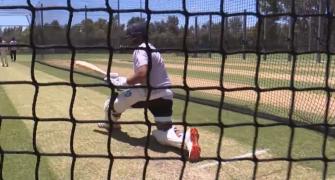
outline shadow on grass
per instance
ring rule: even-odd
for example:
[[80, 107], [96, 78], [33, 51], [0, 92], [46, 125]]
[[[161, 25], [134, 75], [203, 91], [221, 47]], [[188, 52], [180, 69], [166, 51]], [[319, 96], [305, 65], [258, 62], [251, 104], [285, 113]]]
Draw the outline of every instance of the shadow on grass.
[[[102, 134], [107, 136], [110, 134], [113, 139], [126, 143], [127, 143], [132, 146], [140, 146], [145, 148], [146, 146], [147, 136], [146, 136], [139, 138], [129, 136], [129, 134], [128, 133], [121, 130], [117, 130], [115, 129], [112, 131], [106, 131], [95, 129], [94, 132]], [[180, 149], [172, 147], [160, 145], [154, 138], [153, 136], [150, 136], [149, 141], [148, 149], [154, 151], [154, 152], [165, 153], [172, 152], [177, 154], [180, 155], [183, 153], [183, 155], [187, 156], [187, 152], [183, 150], [181, 153], [181, 151]]]

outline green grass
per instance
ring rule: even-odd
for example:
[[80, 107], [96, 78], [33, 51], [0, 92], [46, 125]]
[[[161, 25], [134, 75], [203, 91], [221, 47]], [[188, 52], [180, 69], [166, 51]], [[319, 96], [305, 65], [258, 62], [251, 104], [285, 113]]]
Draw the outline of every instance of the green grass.
[[[226, 74], [224, 80], [226, 82], [245, 84], [245, 86], [249, 86], [253, 87], [255, 85], [253, 76], [234, 75], [230, 74]], [[270, 78], [260, 78], [259, 85], [264, 88], [279, 87], [289, 87], [289, 81], [285, 80], [274, 80]], [[43, 70], [53, 75], [58, 76], [67, 81], [69, 81], [70, 73], [66, 72], [52, 68], [36, 63], [36, 69]], [[214, 80], [219, 81], [219, 74], [215, 73], [196, 71], [188, 71], [188, 77], [189, 77]], [[77, 74], [75, 74], [74, 78], [77, 83], [100, 83], [102, 82], [92, 78], [90, 78]], [[271, 113], [277, 114], [281, 116], [287, 117], [286, 109], [270, 106], [261, 106], [265, 109], [271, 109]], [[296, 81], [295, 87], [311, 87], [324, 86], [324, 84], [314, 83], [309, 83]], [[182, 70], [172, 69], [174, 68], [167, 68], [170, 74], [178, 75], [182, 76]], [[115, 60], [114, 65], [120, 67], [131, 68], [131, 63], [127, 64], [121, 63]], [[250, 102], [237, 101], [233, 99], [226, 98], [226, 102], [242, 104], [250, 104]], [[295, 111], [297, 115], [303, 115], [305, 118], [307, 115], [311, 117], [315, 117], [315, 114], [306, 112], [299, 112]], [[91, 62], [96, 63], [104, 63], [100, 61], [102, 60], [97, 60], [93, 58], [95, 60], [90, 60]], [[206, 98], [213, 99], [219, 98], [216, 96], [212, 98], [208, 95], [206, 95]], [[200, 98], [203, 94], [194, 92], [196, 93], [193, 94], [198, 94]], [[23, 62], [26, 66], [31, 64], [27, 62]], [[94, 56], [88, 54], [87, 57]], [[105, 93], [108, 93], [105, 89]], [[323, 119], [321, 116], [319, 119]], [[312, 93], [317, 93], [316, 91]], [[284, 112], [284, 114], [281, 113]]]
[[[296, 109], [295, 109], [292, 117], [295, 121], [300, 122], [305, 122], [309, 124], [322, 123], [323, 123], [324, 117], [321, 115], [316, 113], [304, 111]], [[288, 118], [289, 111], [288, 108], [267, 104], [260, 104], [258, 107], [258, 112], [262, 113], [266, 112], [265, 113], [280, 117], [287, 118]], [[226, 96], [225, 98], [224, 96], [224, 102], [230, 104], [234, 104], [235, 106], [242, 107], [251, 111], [254, 111], [255, 107], [256, 101], [244, 100]], [[204, 100], [208, 100], [212, 102], [216, 102], [218, 106], [219, 104], [219, 100], [220, 96], [202, 92], [192, 91], [190, 94], [190, 98], [195, 97], [199, 98], [200, 97]], [[174, 92], [180, 94], [185, 94], [185, 90], [175, 89]], [[335, 123], [334, 118], [335, 117], [331, 117], [328, 120], [330, 125]]]
[[[227, 74], [224, 79], [225, 82], [228, 82], [246, 84], [244, 85], [254, 87], [254, 78], [251, 76], [247, 77], [242, 75], [229, 75]], [[36, 63], [36, 68], [58, 77], [60, 77], [66, 81], [69, 81], [70, 74], [67, 72]], [[264, 88], [289, 86], [289, 81], [285, 80], [274, 80], [270, 78], [260, 78], [259, 85]], [[218, 74], [208, 72], [194, 71], [189, 71], [188, 77], [199, 78], [204, 79], [204, 78], [218, 81], [219, 79]], [[287, 109], [273, 106], [269, 105], [262, 105], [260, 111], [264, 110], [282, 117], [287, 117]], [[101, 83], [101, 81], [91, 78], [87, 77], [77, 74], [74, 75], [75, 82], [80, 83]], [[318, 119], [322, 119], [324, 118], [313, 113], [305, 112], [300, 112], [296, 110], [294, 114], [294, 118], [302, 120], [300, 116], [307, 117], [313, 117]], [[247, 108], [254, 108], [254, 104], [246, 101], [237, 100], [232, 98], [226, 98], [225, 101], [229, 103], [246, 105]], [[295, 87], [308, 87], [325, 86], [317, 83], [313, 83], [297, 82]], [[174, 68], [167, 68], [170, 74], [178, 75], [182, 76], [182, 70], [172, 69]], [[115, 61], [113, 65], [120, 67], [130, 68], [131, 64], [132, 63], [126, 64]], [[205, 99], [216, 100], [219, 96], [212, 96], [207, 94]], [[196, 96], [200, 97], [203, 96], [203, 93], [194, 92], [192, 96]], [[110, 93], [107, 89], [96, 88], [100, 91], [104, 91], [105, 94]], [[90, 61], [94, 63], [103, 63], [100, 61], [95, 59]], [[30, 67], [30, 63], [26, 62], [21, 62], [26, 65]], [[88, 55], [87, 57], [94, 56], [92, 55]], [[312, 93], [317, 93], [316, 91]]]
[[[66, 82], [70, 82], [70, 72], [62, 70], [47, 66], [42, 64], [36, 63], [35, 65], [35, 69], [41, 71], [45, 72], [51, 75], [58, 77]], [[100, 83], [104, 83], [103, 78], [102, 76], [100, 80], [90, 77], [85, 76], [80, 74], [74, 73], [74, 79], [75, 83], [81, 84]], [[105, 89], [100, 88], [96, 88], [100, 91], [106, 94], [110, 92], [104, 88]], [[24, 61], [19, 63], [26, 66], [30, 66], [30, 62]], [[97, 75], [98, 77], [98, 73], [93, 75]], [[36, 78], [38, 79], [38, 75]]]
[[[257, 149], [269, 149], [272, 154], [276, 157], [287, 157], [287, 153], [289, 148], [289, 141], [292, 129], [286, 126], [274, 126], [272, 127], [262, 127], [258, 128]], [[322, 150], [323, 134], [302, 128], [295, 128], [294, 130], [295, 134], [293, 143], [292, 156], [295, 158], [322, 157]], [[218, 109], [193, 103], [189, 103], [187, 114], [187, 118], [188, 122], [209, 123], [218, 122]], [[251, 150], [256, 132], [255, 126], [243, 126], [239, 127], [224, 128], [224, 137], [233, 138], [241, 143], [249, 146]], [[225, 110], [222, 110], [222, 114], [221, 119], [224, 124], [236, 125], [247, 122], [252, 123], [254, 122], [253, 116], [245, 115]], [[174, 100], [175, 104], [174, 110], [174, 117], [178, 119], [182, 117], [182, 110], [184, 107], [184, 101]], [[328, 157], [335, 157], [335, 142], [334, 138], [330, 138], [327, 145], [328, 145], [326, 150]], [[308, 161], [301, 164], [320, 170], [323, 168], [318, 162], [312, 161]], [[257, 122], [261, 124], [271, 124], [274, 122], [258, 117]], [[218, 132], [219, 128], [214, 131], [212, 127], [207, 130]], [[335, 171], [327, 171], [334, 176]]]
[[[70, 73], [66, 71], [60, 70], [37, 63], [35, 65], [35, 69], [45, 72], [62, 79], [65, 81], [69, 82]], [[282, 117], [287, 117], [287, 114], [281, 112], [286, 112], [287, 110], [288, 109], [266, 105], [262, 105], [262, 109], [259, 109], [261, 112], [265, 110], [271, 110], [269, 112]], [[101, 83], [104, 81], [102, 81], [92, 78], [78, 74], [74, 74], [74, 79], [76, 83]], [[255, 104], [248, 101], [239, 100], [232, 98], [225, 97], [225, 102], [235, 104], [241, 104], [245, 106], [246, 108], [254, 110], [253, 109]], [[296, 110], [295, 111], [295, 115], [302, 115], [305, 117], [317, 117], [317, 115], [312, 113], [304, 112], [300, 112]], [[102, 93], [107, 95], [111, 92], [105, 88], [96, 88], [96, 90]], [[217, 101], [218, 96], [206, 94], [205, 99], [207, 99]], [[203, 93], [196, 92], [192, 92], [192, 96], [197, 97], [203, 97], [204, 99]], [[26, 62], [19, 62], [27, 66], [30, 66], [30, 63]], [[183, 91], [180, 91], [176, 90], [176, 92], [183, 93]], [[317, 119], [321, 119], [324, 117], [320, 117]], [[253, 85], [250, 81], [250, 85], [252, 86]]]
[[[258, 129], [257, 149], [269, 149], [272, 154], [276, 157], [287, 157], [287, 151], [288, 153], [290, 134], [292, 133], [292, 129], [286, 126], [276, 126], [272, 127], [262, 127]], [[323, 134], [302, 128], [296, 128], [294, 137], [292, 154], [294, 158], [321, 157], [323, 137]], [[193, 103], [189, 103], [187, 118], [188, 122], [209, 123], [218, 122], [218, 109]], [[227, 137], [235, 139], [242, 143], [247, 145], [251, 148], [253, 146], [253, 142], [256, 131], [255, 126], [242, 126], [240, 127], [232, 127], [224, 129], [224, 138]], [[225, 110], [222, 110], [222, 114], [221, 119], [223, 123], [232, 125], [233, 124], [237, 125], [246, 122], [253, 123], [254, 121], [253, 117]], [[175, 108], [174, 115], [177, 119], [182, 117], [182, 111], [184, 102], [179, 100], [175, 100]], [[335, 140], [330, 137], [326, 151], [329, 157], [335, 157]], [[316, 162], [309, 161], [302, 164], [320, 170], [323, 168]], [[258, 118], [257, 121], [261, 124], [270, 124], [274, 122], [264, 119]], [[335, 171], [329, 172], [329, 173], [334, 175]], [[212, 127], [207, 129], [213, 131]], [[219, 128], [215, 131], [218, 132]]]
[[[290, 136], [294, 131], [294, 137], [292, 153], [293, 158], [322, 157], [323, 134], [302, 128], [292, 128], [285, 126], [261, 127], [256, 129], [254, 125], [248, 126], [230, 127], [224, 129], [224, 139], [227, 137], [232, 138], [250, 147], [250, 151], [252, 149], [254, 137], [258, 132], [257, 144], [257, 149], [269, 149], [272, 154], [276, 157], [287, 157], [289, 145]], [[218, 117], [219, 109], [189, 102], [186, 117], [187, 122], [194, 123], [209, 123], [218, 122]], [[236, 125], [247, 122], [253, 123], [254, 121], [253, 116], [245, 115], [225, 110], [222, 110], [221, 120], [225, 124]], [[36, 69], [51, 74], [67, 81], [68, 79], [68, 72], [63, 71], [40, 65], [36, 65]], [[185, 102], [180, 100], [174, 100], [174, 119], [180, 120], [183, 116]], [[328, 138], [326, 153], [328, 157], [333, 158], [335, 157], [335, 142], [334, 138]], [[322, 164], [316, 161], [307, 161], [300, 164], [302, 164], [314, 168], [321, 171], [323, 168]], [[261, 124], [270, 124], [274, 121], [258, 118], [257, 122]], [[84, 82], [87, 81], [97, 81], [80, 75], [78, 75], [77, 79]], [[208, 131], [213, 131], [217, 133], [219, 132], [219, 127], [214, 128], [208, 127]], [[328, 169], [328, 175], [335, 175], [334, 169]], [[99, 91], [99, 92], [107, 95], [109, 92]], [[27, 66], [30, 63], [26, 63]]]
[[[55, 76], [59, 77], [65, 81], [69, 82], [70, 73], [62, 70], [57, 69], [36, 63], [35, 65], [36, 69], [43, 71]], [[262, 105], [260, 111], [261, 112], [268, 112], [276, 115], [282, 117], [288, 117], [287, 113], [287, 109], [273, 106], [269, 105]], [[249, 101], [238, 100], [233, 98], [226, 97], [225, 102], [234, 104], [238, 104], [244, 106], [249, 109], [253, 110], [255, 105]], [[74, 77], [76, 83], [102, 83], [102, 81], [92, 78], [78, 74], [75, 74]], [[306, 117], [314, 117], [318, 119], [324, 119], [317, 114], [306, 112], [300, 112], [296, 109], [294, 115], [300, 115]], [[233, 79], [236, 80], [242, 80], [248, 83], [249, 86], [253, 86], [253, 78], [247, 78], [243, 79], [242, 77], [239, 79]], [[205, 99], [217, 101], [218, 96], [210, 95], [206, 94]], [[95, 88], [99, 91], [107, 95], [111, 92], [105, 88]], [[192, 92], [192, 96], [197, 97], [204, 97], [202, 93]], [[193, 72], [194, 75], [202, 78], [207, 77], [213, 79], [213, 77], [209, 75], [207, 76], [200, 76], [201, 74], [197, 74]], [[115, 65], [125, 67], [130, 67], [120, 63], [115, 62]], [[30, 67], [30, 63], [24, 61], [20, 63]], [[278, 86], [281, 84], [276, 84], [278, 81], [268, 82]], [[299, 117], [293, 117], [299, 120], [303, 120]], [[285, 85], [288, 86], [288, 82], [285, 82]], [[177, 72], [181, 74], [181, 71]], [[261, 81], [261, 85], [264, 83]], [[184, 93], [181, 90], [180, 93]], [[247, 81], [250, 80], [250, 82]]]
[[[32, 132], [31, 134], [28, 128], [33, 129], [33, 122], [26, 123], [21, 120], [16, 120], [2, 119], [0, 133], [0, 142], [1, 148], [5, 151], [33, 151]], [[4, 156], [2, 174], [3, 172], [3, 179], [10, 180], [16, 180], [35, 179], [35, 169], [37, 158], [35, 155], [21, 154], [5, 154]], [[0, 100], [1, 104], [0, 109], [0, 114], [3, 115], [9, 114], [19, 116], [3, 88], [0, 85]], [[56, 179], [53, 173], [50, 169], [47, 161], [45, 158], [41, 158], [41, 164], [39, 170], [39, 177], [49, 177], [49, 179]]]

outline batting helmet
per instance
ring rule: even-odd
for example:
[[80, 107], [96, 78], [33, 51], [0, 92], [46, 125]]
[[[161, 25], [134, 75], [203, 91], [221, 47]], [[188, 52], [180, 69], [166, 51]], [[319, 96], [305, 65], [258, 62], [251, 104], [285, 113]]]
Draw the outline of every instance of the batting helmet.
[[126, 31], [127, 38], [142, 38], [144, 39], [147, 33], [146, 24], [144, 23], [136, 23], [129, 25], [127, 28], [127, 33]]

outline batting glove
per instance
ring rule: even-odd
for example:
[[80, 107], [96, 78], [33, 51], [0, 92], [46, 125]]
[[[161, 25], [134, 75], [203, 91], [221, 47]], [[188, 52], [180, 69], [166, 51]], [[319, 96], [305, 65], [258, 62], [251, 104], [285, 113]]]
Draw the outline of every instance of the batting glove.
[[[118, 73], [110, 73], [110, 79], [118, 78], [119, 77]], [[107, 81], [107, 76], [105, 76], [104, 79], [104, 81]]]
[[127, 78], [126, 77], [118, 76], [120, 77], [112, 78], [110, 79], [112, 84], [115, 86], [128, 86], [127, 82]]

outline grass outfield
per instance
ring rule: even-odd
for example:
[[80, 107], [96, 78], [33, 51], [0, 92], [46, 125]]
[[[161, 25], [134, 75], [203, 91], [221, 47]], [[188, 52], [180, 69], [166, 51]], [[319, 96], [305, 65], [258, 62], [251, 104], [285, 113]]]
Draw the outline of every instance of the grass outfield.
[[[262, 76], [259, 77], [259, 85], [263, 88], [268, 88], [289, 86], [289, 79], [281, 79], [285, 74], [289, 78], [291, 74], [292, 62], [282, 61], [282, 59], [287, 57], [282, 55], [278, 55], [271, 58], [271, 55], [267, 61], [261, 61], [260, 74], [265, 73], [276, 74], [279, 79]], [[247, 86], [255, 86], [255, 75], [256, 59], [254, 55], [249, 55], [246, 61], [242, 60], [236, 55], [231, 55], [226, 61], [226, 68], [242, 70], [249, 72], [249, 76], [237, 74], [238, 73], [225, 73], [224, 80], [226, 82], [245, 84]], [[316, 63], [311, 59], [314, 55], [302, 55], [298, 56], [296, 68], [296, 77], [300, 76], [308, 78], [315, 77], [321, 77], [325, 76], [325, 71], [326, 63]], [[189, 68], [193, 67], [200, 67], [205, 66], [207, 71], [192, 70], [188, 69], [188, 77], [193, 77], [197, 78], [200, 77], [211, 80], [219, 80], [220, 72], [211, 72], [211, 67], [217, 67], [221, 65], [220, 59], [198, 58], [190, 58], [189, 63]], [[75, 58], [82, 60], [89, 60], [90, 62], [107, 64], [108, 54], [77, 54]], [[114, 65], [121, 67], [131, 67], [131, 61], [130, 63], [131, 56], [130, 54], [115, 54], [112, 58], [119, 60], [114, 62]], [[325, 82], [312, 82], [295, 79], [295, 87], [300, 88], [325, 86]], [[170, 54], [166, 54], [164, 57], [167, 64], [175, 64], [184, 65], [184, 58]], [[70, 59], [70, 54], [57, 54], [55, 55], [46, 55], [45, 59]], [[183, 75], [183, 69], [167, 68], [170, 74]], [[329, 84], [331, 87], [335, 86], [334, 82], [335, 76], [335, 72], [331, 71], [330, 74], [330, 80]], [[331, 60], [331, 67], [335, 66], [335, 60]], [[123, 61], [130, 64], [120, 63]]]
[[[32, 136], [31, 130], [33, 125], [33, 123], [29, 121], [19, 120], [15, 120], [3, 119], [0, 122], [0, 143], [2, 150], [19, 151], [33, 151]], [[15, 180], [22, 179], [35, 179], [35, 169], [36, 165], [37, 157], [33, 155], [23, 154], [5, 154], [3, 160], [2, 179], [11, 179]], [[1, 85], [0, 88], [0, 100], [1, 104], [0, 109], [0, 114], [3, 115], [9, 114], [13, 116], [17, 116], [19, 115], [11, 101], [6, 94]], [[50, 177], [50, 179], [56, 179], [52, 169], [48, 166], [48, 162], [46, 158], [41, 158], [41, 166], [39, 172], [39, 176], [44, 177]]]
[[[258, 83], [263, 88], [288, 87], [290, 86], [290, 81], [286, 79], [280, 79], [280, 77], [288, 77], [291, 75], [287, 74], [285, 76], [285, 72], [279, 72], [280, 66], [279, 67], [278, 72], [273, 72], [269, 70], [264, 72], [275, 74], [279, 75], [279, 79], [275, 79], [270, 77], [265, 76], [260, 76]], [[191, 70], [189, 69], [187, 76], [194, 79], [201, 78], [199, 79], [213, 80], [208, 82], [204, 81], [199, 81], [198, 85], [205, 86], [211, 86], [218, 85], [219, 78], [219, 73]], [[251, 87], [255, 86], [254, 81], [254, 71], [250, 65], [249, 72], [250, 76], [246, 75], [234, 74], [225, 73], [224, 82], [229, 83], [236, 83], [245, 86]], [[98, 64], [104, 64], [107, 62], [101, 60], [107, 58], [107, 54], [78, 54], [78, 59], [84, 59], [88, 60], [93, 63]], [[308, 81], [316, 80], [312, 78], [305, 82], [295, 79], [295, 87], [301, 88], [302, 87], [322, 87], [326, 84], [319, 78], [320, 82], [313, 83]], [[131, 69], [132, 64], [129, 62], [125, 63], [118, 60], [113, 62], [113, 66], [120, 67]], [[170, 74], [182, 76], [183, 70], [174, 68], [167, 68]], [[307, 114], [318, 116], [321, 116], [317, 114], [313, 115], [314, 111], [310, 112], [299, 113], [297, 109], [295, 112], [298, 116], [296, 117], [302, 116], [306, 117]], [[317, 94], [322, 97], [325, 93], [322, 91], [310, 91], [310, 93]], [[115, 58], [119, 57], [124, 58], [130, 58], [125, 54], [115, 54]], [[89, 83], [91, 79], [83, 78], [81, 80], [76, 82], [85, 83]], [[279, 110], [273, 113], [283, 112], [287, 114], [282, 107], [275, 107]], [[318, 73], [313, 73], [307, 74], [306, 72], [307, 77], [314, 75], [316, 77], [322, 72]], [[318, 66], [325, 66], [321, 62], [313, 65]], [[56, 58], [56, 55], [50, 55], [49, 58], [54, 59]], [[335, 73], [330, 72], [330, 77], [334, 78]], [[65, 55], [60, 55], [61, 58], [65, 58]], [[328, 84], [332, 87], [332, 81]], [[319, 117], [316, 119], [323, 119], [323, 117]], [[270, 60], [265, 63], [271, 63]], [[65, 76], [70, 77], [67, 73]], [[233, 63], [237, 65], [237, 61]], [[242, 63], [243, 66], [247, 63]], [[308, 69], [312, 69], [312, 65], [311, 67]], [[237, 55], [233, 55], [234, 57]], [[193, 94], [197, 94], [196, 92]]]
[[[287, 157], [289, 139], [292, 131], [288, 126], [259, 127], [257, 132], [254, 126], [237, 126], [224, 129], [223, 145], [220, 154], [222, 158], [231, 158], [251, 152], [255, 133], [258, 133], [257, 150], [267, 149], [267, 153], [261, 155], [257, 158], [276, 158]], [[72, 92], [70, 87], [41, 87], [37, 109], [38, 115], [42, 117], [68, 117], [69, 100]], [[107, 88], [77, 88], [77, 103], [74, 107], [74, 116], [79, 119], [96, 120], [103, 117], [102, 105], [104, 100], [109, 92]], [[68, 152], [68, 136], [71, 125], [67, 123], [52, 123], [42, 122], [39, 131], [39, 146], [43, 151]], [[294, 138], [292, 150], [292, 158], [322, 157], [323, 134], [296, 127], [294, 131]], [[124, 129], [129, 134], [122, 134], [112, 138], [113, 155], [138, 155], [143, 153], [143, 148], [138, 148], [145, 144], [146, 128], [142, 126], [130, 126], [124, 125]], [[94, 132], [95, 124], [78, 124], [75, 139], [75, 148], [77, 153], [101, 153], [106, 154], [106, 137]], [[218, 109], [189, 102], [187, 112], [186, 121], [192, 123], [218, 122]], [[292, 177], [299, 179], [313, 178], [320, 179], [324, 164], [319, 161], [293, 162]], [[99, 159], [78, 159], [76, 170], [76, 177], [84, 177], [91, 173], [96, 174], [91, 178], [106, 174], [105, 170], [110, 161]], [[222, 167], [220, 177], [227, 179], [246, 178], [252, 176], [253, 163], [249, 161], [227, 163]], [[215, 157], [220, 128], [213, 126], [211, 127], [200, 127], [201, 135], [202, 153], [204, 157]], [[257, 174], [258, 178], [285, 177], [288, 165], [286, 161], [273, 161], [275, 162], [259, 163]], [[41, 65], [36, 63], [36, 78], [44, 82], [68, 81], [70, 73]], [[126, 179], [142, 174], [143, 160], [130, 160], [131, 164], [121, 160], [116, 160], [113, 173], [117, 175], [125, 175], [129, 169], [133, 170]], [[18, 64], [13, 64], [9, 72], [1, 71], [1, 77], [7, 80], [17, 80], [23, 77], [30, 79], [30, 62], [20, 63], [21, 57]], [[64, 158], [57, 160], [46, 158], [45, 166], [51, 167], [57, 177], [68, 177], [70, 158]], [[5, 92], [12, 103], [12, 107], [26, 109], [18, 111], [20, 115], [29, 115], [29, 107], [21, 107], [16, 92], [27, 93], [30, 89], [12, 87], [5, 87]], [[221, 118], [225, 124], [237, 124], [248, 122], [252, 123], [254, 117], [223, 110]], [[216, 165], [202, 170], [198, 168], [212, 161], [202, 161], [194, 164], [187, 164], [187, 172], [202, 172], [215, 176]], [[163, 152], [156, 150], [161, 147], [155, 143], [148, 153], [153, 156], [180, 156], [174, 150], [168, 148]], [[175, 100], [174, 111], [174, 118], [178, 121], [182, 120], [185, 101]], [[333, 138], [328, 138], [325, 154], [330, 158], [335, 159], [335, 142]], [[171, 178], [178, 177], [181, 167], [178, 161], [162, 162], [166, 167], [170, 167], [174, 173]], [[123, 119], [129, 120], [143, 116], [143, 111], [130, 111], [124, 114]], [[156, 175], [154, 169], [161, 166], [152, 161], [149, 165], [148, 174], [152, 177], [161, 177], [165, 174]], [[328, 176], [335, 178], [335, 163], [328, 163]], [[80, 82], [99, 82], [95, 80], [77, 74], [75, 78]], [[32, 101], [32, 93], [28, 93], [25, 103], [29, 106]], [[274, 122], [263, 119], [258, 119], [259, 124], [270, 124]], [[2, 115], [15, 114], [11, 111], [4, 111]], [[1, 137], [6, 140], [7, 136], [1, 129]], [[208, 177], [200, 174], [196, 174], [197, 179]], [[4, 169], [8, 175], [9, 165], [5, 165]], [[28, 142], [32, 136], [24, 136]], [[47, 142], [52, 138], [54, 143]], [[191, 176], [186, 172], [186, 178]], [[66, 173], [58, 172], [59, 169]], [[4, 147], [1, 139], [1, 146]]]
[[[207, 67], [195, 66], [201, 68], [198, 70], [189, 69], [187, 75], [188, 79], [187, 80], [188, 84], [193, 87], [198, 86], [218, 86], [220, 77], [218, 72], [212, 72], [208, 71]], [[286, 72], [278, 72], [284, 66], [279, 66], [275, 72], [268, 70], [263, 72], [272, 75], [276, 73], [277, 77], [273, 76], [269, 77], [265, 74], [262, 75], [263, 71], [260, 72], [260, 77], [258, 82], [261, 88], [290, 87], [289, 74], [283, 74]], [[255, 85], [254, 73], [255, 73], [252, 65], [250, 65], [249, 70], [244, 72], [248, 74], [242, 74], [234, 73], [234, 70], [239, 71], [238, 66], [234, 67], [233, 71], [224, 75], [224, 82], [233, 87], [254, 87]], [[293, 115], [294, 119], [301, 121], [309, 121], [307, 117], [312, 117], [313, 124], [314, 123], [322, 121], [324, 118], [320, 115], [322, 111], [307, 105], [305, 102], [299, 101], [298, 106], [295, 110]], [[275, 101], [271, 104], [262, 103], [260, 111], [271, 113], [281, 117], [288, 117], [288, 108], [283, 106], [281, 103]], [[314, 74], [320, 82], [312, 83], [317, 80], [310, 75], [307, 75], [295, 80], [295, 87], [301, 88], [302, 87], [323, 87], [325, 85], [321, 78]], [[131, 70], [132, 66], [131, 62], [118, 60], [113, 61], [113, 67]], [[106, 61], [102, 61], [103, 57], [100, 53], [97, 57], [88, 53], [86, 59], [95, 64], [106, 65]], [[179, 67], [175, 68], [169, 66], [168, 69], [169, 74], [176, 76], [182, 84], [181, 78], [183, 73], [183, 69]], [[315, 104], [321, 102], [325, 92], [321, 91], [309, 91], [309, 95], [318, 96], [318, 100]], [[230, 97], [225, 99], [227, 102], [241, 104], [245, 104], [242, 99], [233, 99]], [[201, 92], [194, 92], [193, 94], [200, 97], [205, 94]], [[333, 123], [334, 115], [331, 111], [330, 116], [330, 123]], [[70, 63], [63, 60], [61, 65], [67, 65]], [[84, 77], [83, 81], [79, 80], [75, 82], [89, 82]], [[211, 99], [210, 94], [206, 93], [206, 99]], [[82, 54], [78, 54], [78, 59], [84, 58]], [[52, 64], [57, 66], [57, 61], [53, 60]], [[249, 102], [246, 103], [251, 105], [252, 110], [255, 106]], [[249, 65], [246, 63], [240, 63], [243, 65]], [[290, 96], [289, 94], [281, 94], [283, 95]], [[308, 97], [303, 100], [308, 101]], [[245, 100], [250, 102], [250, 98]], [[270, 60], [265, 63], [271, 63]], [[219, 98], [216, 95], [214, 99]], [[92, 60], [88, 59], [92, 56]], [[238, 62], [234, 62], [236, 66]], [[330, 85], [332, 85], [332, 81], [330, 81]], [[306, 106], [306, 110], [302, 109]], [[53, 58], [57, 57], [54, 54]], [[120, 56], [116, 54], [115, 57]], [[305, 77], [309, 79], [302, 79]], [[275, 100], [277, 97], [273, 96]], [[275, 65], [270, 67], [276, 67]]]

